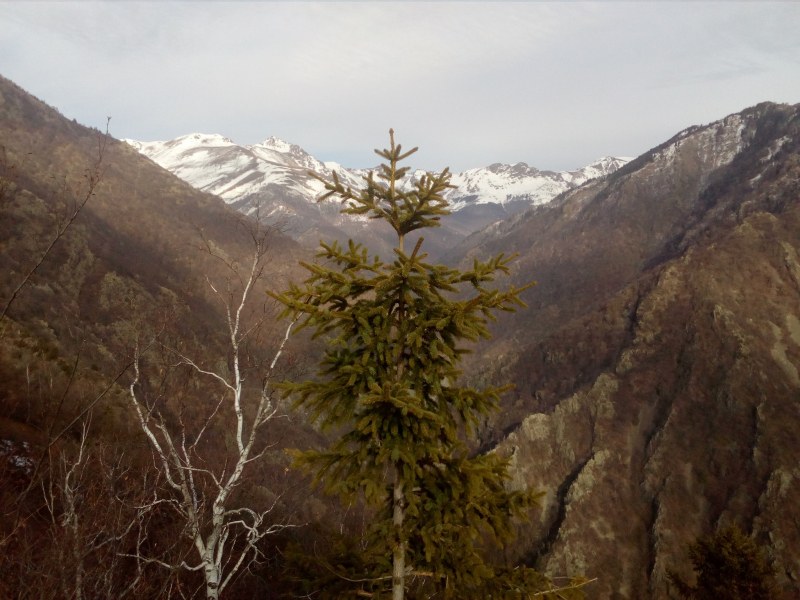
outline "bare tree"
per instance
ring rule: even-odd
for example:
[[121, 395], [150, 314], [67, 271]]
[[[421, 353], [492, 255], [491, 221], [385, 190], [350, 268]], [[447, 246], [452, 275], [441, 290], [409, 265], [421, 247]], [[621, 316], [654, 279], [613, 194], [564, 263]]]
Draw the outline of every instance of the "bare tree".
[[[270, 230], [253, 223], [243, 224], [253, 246], [247, 263], [241, 264], [229, 258], [210, 241], [204, 238], [205, 251], [223, 263], [228, 275], [222, 286], [207, 279], [211, 292], [222, 305], [227, 329], [227, 358], [213, 366], [206, 366], [186, 353], [179, 344], [168, 345], [159, 334], [137, 344], [133, 361], [134, 375], [129, 387], [130, 400], [138, 422], [154, 454], [154, 461], [164, 482], [157, 502], [167, 505], [178, 515], [195, 550], [193, 560], [186, 558], [175, 564], [140, 554], [137, 559], [169, 567], [203, 572], [207, 599], [216, 599], [242, 569], [258, 558], [260, 540], [290, 525], [271, 522], [270, 517], [277, 500], [257, 510], [241, 504], [234, 492], [243, 481], [247, 467], [263, 455], [266, 446], [259, 435], [267, 423], [277, 415], [278, 403], [272, 380], [279, 359], [288, 339], [293, 323], [289, 324], [270, 359], [258, 358], [258, 341], [270, 317], [265, 311], [254, 310], [259, 304], [253, 296], [264, 273]], [[159, 373], [188, 370], [194, 392], [191, 411], [170, 411], [167, 405], [170, 399], [164, 383], [166, 375], [158, 374], [154, 384], [146, 376], [147, 356], [160, 353], [172, 361], [170, 369], [150, 369]], [[221, 433], [231, 441], [225, 449], [214, 446]], [[194, 417], [204, 404], [205, 412], [201, 418]]]
[[[16, 598], [34, 600], [105, 598], [121, 599], [162, 593], [172, 582], [144, 576], [147, 565], [132, 559], [148, 542], [151, 520], [157, 513], [153, 490], [153, 474], [141, 471], [119, 448], [109, 444], [93, 442], [89, 433], [91, 416], [83, 421], [79, 440], [49, 447], [46, 470], [28, 494], [26, 505], [16, 517], [12, 533], [4, 541], [4, 552], [0, 554], [0, 596], [4, 597], [3, 584], [10, 586]], [[33, 467], [33, 458], [23, 464], [29, 472]]]
[[127, 477], [128, 467], [123, 467], [119, 460], [105, 461], [102, 450], [91, 458], [88, 443], [90, 418], [84, 421], [77, 451], [71, 456], [64, 454], [52, 460], [58, 463], [51, 477], [41, 482], [45, 505], [51, 521], [52, 546], [59, 549], [59, 558], [50, 575], [58, 575], [58, 585], [49, 590], [56, 595], [77, 600], [104, 595], [108, 597], [124, 598], [138, 591], [143, 573], [140, 564], [131, 572], [122, 563], [126, 554], [140, 547], [145, 537], [151, 506], [144, 498], [144, 493], [132, 502], [130, 498], [124, 498], [122, 489], [114, 490], [114, 482]]

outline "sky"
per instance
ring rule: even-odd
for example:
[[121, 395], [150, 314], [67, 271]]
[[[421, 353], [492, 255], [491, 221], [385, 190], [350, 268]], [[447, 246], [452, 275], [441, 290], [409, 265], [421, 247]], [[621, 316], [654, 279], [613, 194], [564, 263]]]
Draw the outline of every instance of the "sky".
[[166, 140], [194, 132], [223, 134], [239, 144], [255, 144], [273, 135], [299, 145], [317, 158], [351, 167], [372, 167], [379, 162], [372, 149], [386, 147], [390, 127], [403, 147], [420, 146], [409, 166], [437, 171], [447, 166], [456, 172], [491, 164], [525, 162], [540, 169], [572, 170], [603, 156], [638, 156], [688, 126], [707, 123], [763, 101], [800, 103], [800, 2], [242, 2], [90, 2], [0, 2], [0, 73], [77, 122], [103, 129], [109, 115], [111, 135], [145, 141]]

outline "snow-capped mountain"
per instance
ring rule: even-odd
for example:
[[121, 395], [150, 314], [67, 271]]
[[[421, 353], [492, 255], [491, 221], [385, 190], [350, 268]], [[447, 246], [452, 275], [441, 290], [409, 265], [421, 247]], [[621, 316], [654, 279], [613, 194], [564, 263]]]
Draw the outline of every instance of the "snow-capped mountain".
[[[145, 142], [125, 140], [143, 154], [197, 188], [219, 196], [231, 204], [274, 184], [281, 185], [313, 200], [324, 190], [321, 182], [309, 176], [309, 170], [329, 179], [334, 169], [345, 184], [357, 186], [366, 170], [345, 168], [334, 162], [323, 162], [313, 157], [300, 147], [272, 136], [259, 144], [242, 146], [221, 135], [194, 133], [168, 141]], [[513, 165], [495, 164], [454, 174], [451, 183], [457, 187], [447, 194], [452, 210], [457, 211], [471, 204], [505, 204], [522, 200], [534, 204], [544, 204], [559, 194], [591, 179], [607, 175], [627, 163], [629, 158], [605, 157], [581, 169], [561, 172], [541, 171], [522, 162]]]
[[604, 157], [587, 166], [577, 170], [567, 172], [541, 171], [522, 162], [512, 165], [496, 163], [484, 168], [471, 169], [454, 175], [450, 182], [458, 188], [451, 191], [448, 198], [454, 212], [462, 209], [471, 204], [505, 204], [522, 201], [530, 205], [544, 204], [563, 192], [578, 186], [592, 179], [610, 174], [631, 160], [630, 158], [612, 157]]
[[[145, 142], [125, 140], [138, 151], [198, 189], [217, 195], [243, 212], [250, 213], [258, 210], [261, 216], [280, 216], [289, 222], [290, 231], [296, 238], [316, 242], [321, 233], [335, 237], [350, 236], [357, 229], [363, 236], [365, 220], [340, 215], [338, 203], [320, 205], [315, 201], [324, 190], [323, 184], [308, 173], [312, 172], [329, 180], [334, 170], [345, 185], [358, 188], [367, 169], [347, 169], [334, 162], [322, 162], [298, 146], [273, 137], [254, 145], [240, 145], [221, 135], [194, 133], [168, 141]], [[454, 174], [451, 183], [457, 187], [447, 193], [453, 215], [439, 233], [446, 244], [533, 205], [543, 204], [590, 179], [608, 175], [631, 159], [606, 157], [576, 171], [564, 172], [541, 171], [522, 162], [514, 165], [495, 164]]]
[[313, 200], [324, 190], [324, 184], [308, 175], [309, 170], [330, 179], [334, 169], [346, 184], [356, 185], [360, 178], [358, 171], [344, 169], [336, 163], [322, 163], [299, 147], [274, 137], [270, 137], [260, 144], [242, 146], [221, 135], [194, 133], [168, 141], [141, 142], [132, 140], [124, 140], [140, 152], [196, 188], [219, 196], [228, 203], [236, 203], [272, 185], [277, 185]]

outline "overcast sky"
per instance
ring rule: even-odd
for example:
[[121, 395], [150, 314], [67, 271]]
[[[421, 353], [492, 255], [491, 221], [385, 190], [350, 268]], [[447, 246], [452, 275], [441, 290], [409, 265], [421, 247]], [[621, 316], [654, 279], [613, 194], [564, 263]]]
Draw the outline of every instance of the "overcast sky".
[[575, 169], [603, 155], [636, 156], [690, 125], [706, 123], [764, 100], [800, 103], [800, 2], [601, 2], [97, 2], [0, 2], [0, 73], [78, 122], [102, 128], [111, 115], [111, 133], [120, 139], [163, 140], [194, 132], [225, 134], [239, 144], [253, 144], [273, 135], [301, 146], [318, 158], [354, 167], [372, 166], [378, 162], [371, 149], [385, 146], [391, 126], [404, 146], [421, 146], [411, 166], [433, 170], [449, 166], [455, 171], [501, 162], [526, 162], [541, 169]]

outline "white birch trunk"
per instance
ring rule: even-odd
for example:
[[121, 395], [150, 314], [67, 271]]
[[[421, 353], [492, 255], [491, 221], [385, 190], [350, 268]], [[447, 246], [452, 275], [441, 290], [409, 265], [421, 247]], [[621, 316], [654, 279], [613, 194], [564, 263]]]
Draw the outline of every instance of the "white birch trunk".
[[[203, 571], [207, 599], [217, 600], [240, 568], [254, 558], [257, 543], [261, 538], [286, 526], [281, 524], [263, 525], [268, 511], [259, 513], [247, 507], [229, 507], [231, 492], [242, 482], [246, 465], [257, 457], [252, 455], [258, 432], [276, 413], [269, 384], [272, 373], [289, 337], [294, 322], [289, 324], [263, 380], [260, 392], [255, 394], [253, 411], [244, 411], [245, 392], [240, 353], [240, 345], [257, 327], [245, 328], [242, 315], [256, 281], [261, 277], [266, 253], [264, 236], [251, 231], [255, 249], [238, 297], [225, 296], [210, 282], [211, 289], [223, 302], [228, 323], [230, 374], [205, 369], [180, 352], [174, 351], [180, 362], [191, 367], [195, 373], [221, 385], [225, 395], [194, 437], [194, 441], [187, 446], [185, 430], [171, 431], [160, 417], [138, 395], [137, 389], [141, 378], [141, 354], [137, 347], [134, 363], [134, 378], [129, 388], [129, 393], [139, 424], [151, 447], [171, 493], [164, 500], [173, 503], [186, 521], [187, 529], [197, 551], [198, 565], [166, 565], [157, 560], [152, 561], [167, 566]], [[226, 409], [234, 416], [236, 448], [232, 457], [233, 469], [228, 473], [229, 462], [218, 472], [213, 472], [195, 459], [197, 447], [214, 417]], [[209, 497], [202, 497], [203, 491], [195, 482], [200, 477], [212, 482], [217, 492]], [[244, 549], [236, 548], [237, 556], [231, 556], [235, 545], [225, 546], [229, 536], [238, 534], [244, 538]], [[234, 265], [226, 263], [237, 278], [238, 270]], [[210, 515], [204, 512], [203, 506], [211, 507]]]

